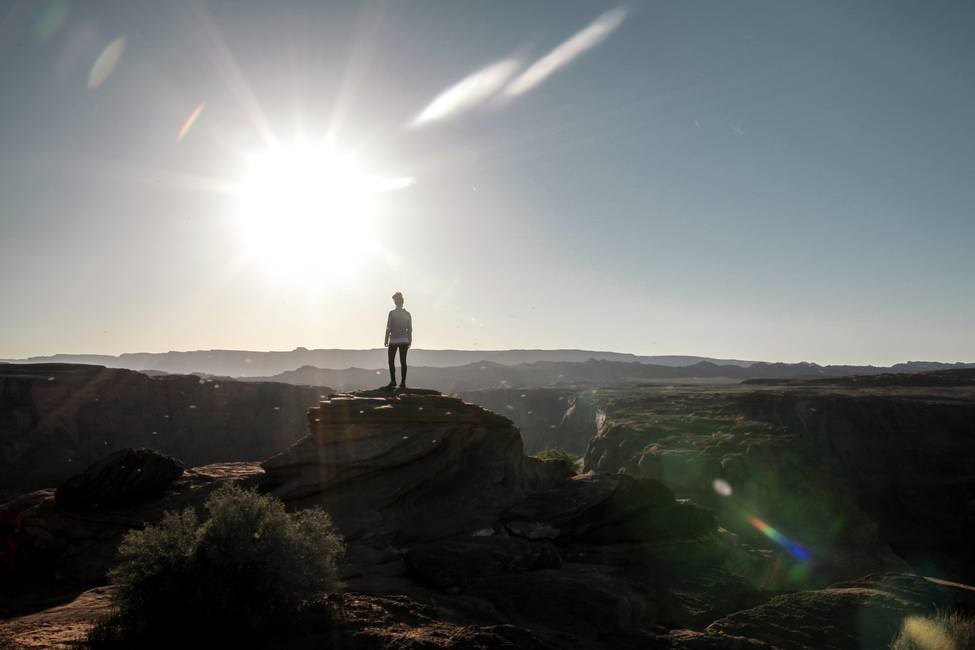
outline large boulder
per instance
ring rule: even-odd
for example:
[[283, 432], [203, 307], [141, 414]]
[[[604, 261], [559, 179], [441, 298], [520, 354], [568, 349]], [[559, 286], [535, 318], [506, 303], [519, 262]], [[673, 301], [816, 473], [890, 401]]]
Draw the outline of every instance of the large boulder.
[[534, 490], [544, 489], [567, 477], [571, 470], [561, 463], [548, 463], [524, 456], [519, 432], [507, 418], [433, 391], [411, 390], [403, 391], [372, 391], [335, 395], [309, 410], [309, 435], [262, 464], [267, 474], [266, 488], [296, 508], [320, 503], [331, 513], [340, 531], [350, 540], [402, 543], [469, 533], [494, 526], [500, 513]]
[[137, 503], [160, 494], [182, 475], [185, 469], [181, 461], [151, 449], [138, 449], [126, 448], [107, 456], [88, 467], [84, 471], [65, 480], [56, 490], [55, 498], [59, 506], [75, 510], [90, 510]]

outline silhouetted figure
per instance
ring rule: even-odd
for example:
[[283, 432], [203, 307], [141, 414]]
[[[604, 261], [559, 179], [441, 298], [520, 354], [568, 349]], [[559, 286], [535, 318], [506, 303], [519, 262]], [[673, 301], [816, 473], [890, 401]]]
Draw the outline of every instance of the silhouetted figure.
[[407, 365], [406, 361], [407, 353], [412, 341], [412, 321], [410, 313], [403, 308], [404, 299], [402, 293], [397, 292], [391, 296], [396, 306], [394, 310], [390, 311], [388, 317], [384, 345], [388, 346], [388, 361], [390, 377], [390, 381], [387, 388], [396, 388], [395, 367], [395, 356], [398, 349], [401, 368], [401, 375], [400, 388], [406, 388]]

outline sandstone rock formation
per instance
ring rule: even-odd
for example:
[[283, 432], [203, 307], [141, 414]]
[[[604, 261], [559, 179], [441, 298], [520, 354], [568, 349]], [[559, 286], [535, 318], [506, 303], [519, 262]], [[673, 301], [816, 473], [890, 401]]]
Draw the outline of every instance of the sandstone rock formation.
[[392, 392], [378, 391], [334, 395], [308, 411], [310, 434], [263, 464], [270, 493], [298, 506], [320, 503], [328, 509], [341, 532], [353, 542], [363, 538], [401, 542], [468, 533], [494, 526], [500, 513], [534, 490], [545, 488], [568, 475], [565, 465], [524, 457], [520, 435], [508, 419], [454, 398], [450, 398], [433, 391], [409, 390]]

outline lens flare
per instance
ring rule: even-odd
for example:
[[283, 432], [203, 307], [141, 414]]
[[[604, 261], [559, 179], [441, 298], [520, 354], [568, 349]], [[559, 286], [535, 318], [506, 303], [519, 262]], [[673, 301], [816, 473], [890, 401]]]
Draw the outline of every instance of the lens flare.
[[731, 485], [725, 480], [720, 478], [715, 478], [712, 484], [714, 491], [721, 495], [727, 497], [731, 496], [733, 492]]
[[177, 140], [180, 141], [184, 138], [200, 115], [205, 106], [205, 102], [201, 102], [195, 107], [184, 121], [177, 134]]
[[801, 562], [808, 562], [811, 558], [809, 552], [803, 547], [796, 542], [790, 539], [774, 528], [759, 518], [751, 515], [747, 517], [749, 523], [773, 541], [783, 547], [794, 557]]
[[100, 86], [112, 73], [123, 55], [126, 45], [126, 39], [124, 36], [116, 39], [104, 48], [95, 61], [90, 71], [87, 84], [89, 89], [94, 89]]
[[626, 15], [625, 9], [617, 8], [601, 15], [585, 28], [581, 30], [534, 63], [509, 84], [505, 90], [506, 95], [520, 95], [535, 88], [559, 70], [567, 66], [579, 56], [601, 43], [621, 25]]
[[43, 8], [38, 12], [32, 26], [32, 31], [34, 35], [43, 40], [47, 39], [59, 30], [64, 23], [70, 11], [70, 6], [68, 0], [51, 0], [45, 4]]
[[418, 126], [434, 121], [443, 119], [475, 108], [499, 92], [518, 70], [521, 63], [515, 59], [505, 59], [489, 65], [471, 74], [441, 93], [412, 120], [411, 126]]

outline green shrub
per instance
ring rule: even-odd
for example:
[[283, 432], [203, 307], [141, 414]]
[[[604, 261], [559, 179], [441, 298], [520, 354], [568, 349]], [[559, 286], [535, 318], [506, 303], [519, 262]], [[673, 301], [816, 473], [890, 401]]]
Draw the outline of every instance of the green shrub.
[[899, 633], [890, 646], [892, 650], [963, 650], [975, 647], [975, 620], [972, 616], [949, 612], [942, 612], [932, 616], [909, 616], [904, 619]]
[[111, 640], [164, 639], [179, 629], [206, 629], [222, 636], [257, 634], [296, 615], [303, 603], [321, 596], [336, 586], [335, 561], [344, 548], [326, 512], [316, 508], [289, 515], [281, 501], [230, 485], [217, 489], [204, 504], [209, 518], [201, 525], [191, 507], [181, 513], [167, 513], [160, 523], [127, 534], [119, 548], [121, 562], [109, 575], [118, 588], [115, 596], [116, 614], [93, 629], [88, 641], [96, 645], [110, 645]]
[[547, 448], [533, 455], [533, 457], [544, 461], [559, 460], [575, 465], [579, 458], [578, 456], [559, 448]]

